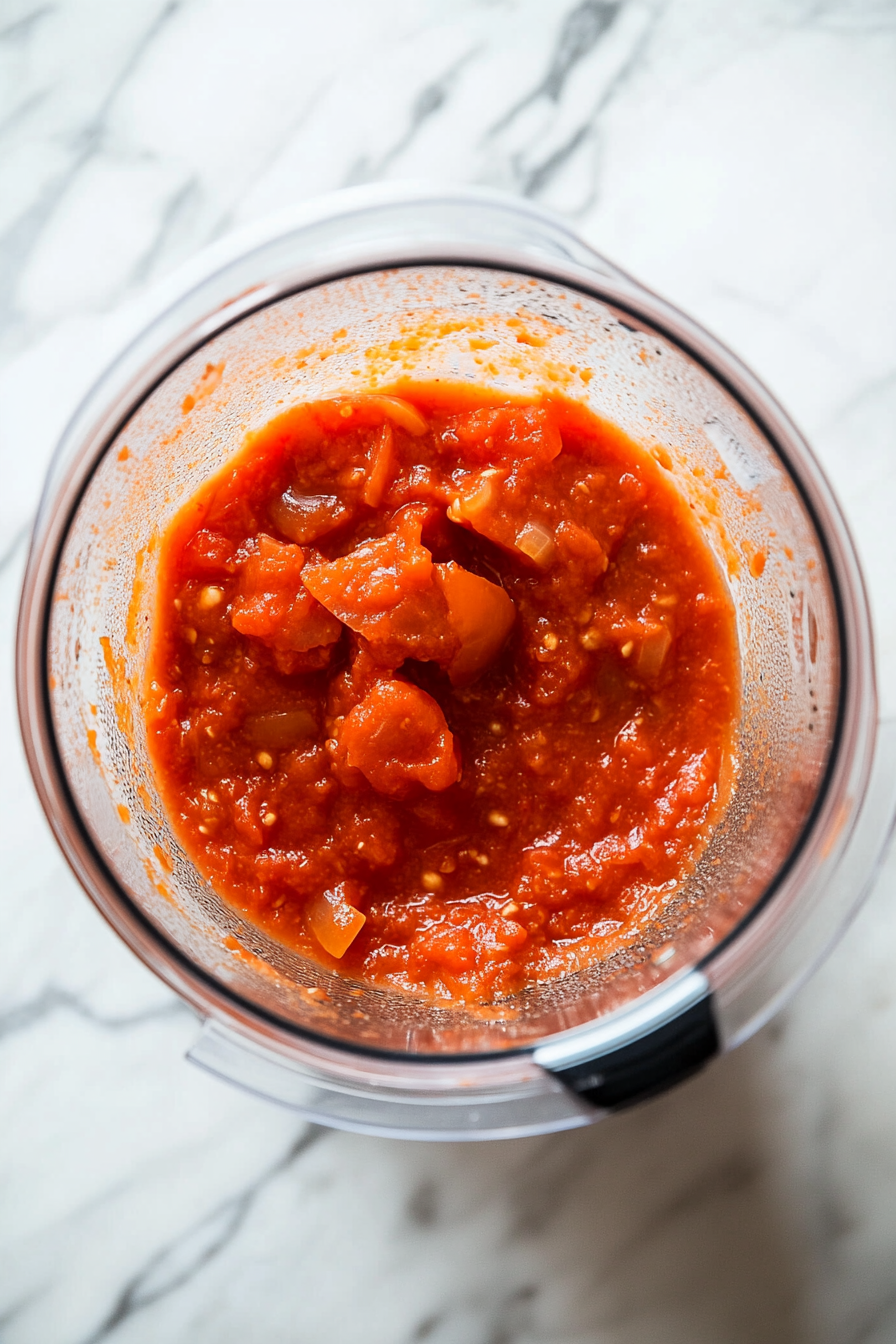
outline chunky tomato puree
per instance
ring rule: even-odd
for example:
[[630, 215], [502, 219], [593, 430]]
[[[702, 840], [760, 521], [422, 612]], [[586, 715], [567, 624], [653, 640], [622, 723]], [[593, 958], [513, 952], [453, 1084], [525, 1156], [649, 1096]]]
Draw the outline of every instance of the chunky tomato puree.
[[161, 792], [180, 842], [219, 893], [252, 923], [294, 949], [358, 979], [444, 998], [484, 1001], [584, 966], [646, 936], [704, 847], [732, 780], [740, 685], [733, 610], [724, 582], [671, 473], [617, 430], [565, 399], [497, 404], [489, 392], [433, 385], [406, 396], [354, 396], [295, 407], [252, 436], [238, 457], [189, 501], [163, 539], [155, 635], [145, 688], [149, 744]]

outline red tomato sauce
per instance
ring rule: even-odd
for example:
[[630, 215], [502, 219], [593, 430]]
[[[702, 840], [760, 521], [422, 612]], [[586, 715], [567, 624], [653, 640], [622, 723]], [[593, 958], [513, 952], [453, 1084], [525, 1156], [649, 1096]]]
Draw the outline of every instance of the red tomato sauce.
[[157, 611], [145, 698], [150, 749], [165, 807], [187, 853], [225, 899], [275, 939], [351, 977], [438, 997], [484, 1002], [587, 965], [646, 935], [703, 850], [734, 778], [740, 671], [733, 608], [722, 576], [672, 475], [618, 430], [565, 399], [496, 405], [488, 392], [433, 386], [406, 397], [356, 396], [294, 408], [251, 437], [242, 452], [184, 506], [162, 542]]

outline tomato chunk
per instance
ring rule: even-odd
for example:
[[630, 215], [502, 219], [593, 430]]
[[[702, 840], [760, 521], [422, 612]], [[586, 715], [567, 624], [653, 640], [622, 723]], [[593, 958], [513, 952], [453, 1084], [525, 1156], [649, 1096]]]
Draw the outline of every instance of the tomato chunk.
[[242, 634], [253, 636], [276, 647], [297, 652], [334, 643], [341, 633], [341, 625], [307, 591], [302, 581], [304, 554], [299, 546], [281, 543], [262, 533], [258, 538], [255, 548], [241, 567], [238, 593], [233, 604], [231, 620], [234, 629]]
[[368, 640], [373, 657], [385, 667], [397, 667], [408, 658], [449, 662], [460, 644], [449, 623], [446, 598], [434, 582], [432, 555], [419, 542], [419, 525], [416, 539], [405, 530], [362, 544], [341, 559], [308, 566], [303, 577], [307, 588], [329, 612]]
[[233, 574], [236, 570], [234, 545], [226, 536], [208, 529], [202, 529], [193, 535], [184, 548], [183, 559], [183, 568], [185, 573], [197, 576]]
[[467, 970], [476, 964], [476, 943], [471, 931], [466, 928], [445, 922], [433, 925], [417, 933], [411, 941], [411, 954], [421, 962], [433, 962], [455, 972]]
[[482, 408], [453, 417], [443, 432], [442, 443], [458, 445], [467, 461], [528, 464], [532, 466], [544, 465], [554, 460], [562, 451], [562, 441], [555, 414], [550, 407], [534, 406], [516, 407], [499, 406]]
[[393, 612], [402, 603], [430, 589], [432, 577], [432, 559], [428, 550], [397, 535], [392, 535], [363, 543], [347, 555], [335, 560], [310, 565], [304, 579], [308, 590], [334, 615], [360, 633], [367, 633], [385, 613]]
[[430, 791], [439, 792], [455, 784], [460, 772], [459, 755], [442, 710], [434, 699], [418, 687], [400, 680], [389, 680], [375, 684], [345, 718], [339, 740], [348, 765], [359, 770], [379, 792], [396, 797], [404, 796], [414, 784], [421, 784]]

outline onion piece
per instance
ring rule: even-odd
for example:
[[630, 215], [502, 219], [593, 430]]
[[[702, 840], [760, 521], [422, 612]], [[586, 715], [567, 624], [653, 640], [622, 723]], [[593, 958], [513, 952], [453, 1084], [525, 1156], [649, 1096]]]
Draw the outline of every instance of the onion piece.
[[293, 542], [304, 544], [311, 542], [341, 526], [351, 518], [353, 512], [335, 495], [302, 495], [289, 488], [269, 506], [269, 516], [279, 530]]
[[312, 933], [323, 949], [336, 959], [341, 959], [366, 922], [366, 916], [352, 906], [345, 897], [345, 883], [341, 883], [334, 889], [325, 891], [315, 898], [306, 909], [306, 920]]
[[365, 504], [375, 508], [379, 506], [394, 470], [393, 435], [391, 425], [387, 420], [382, 427], [372, 451], [367, 476], [361, 498]]
[[549, 531], [537, 523], [528, 521], [516, 536], [515, 547], [541, 568], [549, 566], [552, 562], [556, 554], [556, 544]]
[[672, 643], [672, 637], [666, 625], [647, 633], [640, 642], [639, 648], [635, 663], [637, 673], [644, 678], [651, 679], [657, 676], [661, 669]]
[[363, 402], [377, 408], [389, 419], [415, 437], [423, 436], [428, 427], [426, 419], [412, 403], [402, 398], [388, 395], [374, 394], [363, 398]]
[[494, 469], [488, 469], [466, 483], [464, 493], [453, 498], [446, 511], [448, 519], [459, 524], [465, 524], [491, 539], [489, 527], [490, 519], [498, 504], [500, 488], [507, 474]]
[[314, 715], [308, 709], [298, 708], [293, 710], [268, 712], [249, 716], [243, 726], [247, 738], [255, 747], [281, 749], [294, 746], [300, 741], [316, 735], [317, 723]]

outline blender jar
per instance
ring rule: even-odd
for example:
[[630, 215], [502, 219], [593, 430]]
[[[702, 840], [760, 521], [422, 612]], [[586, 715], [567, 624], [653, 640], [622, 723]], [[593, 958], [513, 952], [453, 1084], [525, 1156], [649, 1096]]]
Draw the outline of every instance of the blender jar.
[[[858, 562], [841, 514], [809, 449], [771, 396], [741, 364], [697, 325], [605, 261], [555, 219], [525, 204], [483, 191], [356, 190], [259, 226], [193, 264], [168, 302], [87, 397], [56, 451], [36, 524], [21, 606], [17, 668], [21, 722], [31, 770], [55, 834], [83, 887], [129, 946], [195, 1008], [205, 1023], [189, 1058], [217, 1073], [332, 1125], [406, 1137], [472, 1138], [527, 1134], [577, 1126], [664, 1089], [754, 1032], [817, 963], [856, 907], [884, 846], [892, 809], [892, 752], [878, 723], [870, 620]], [[184, 502], [256, 430], [289, 405], [415, 379], [458, 379], [519, 394], [555, 391], [580, 400], [657, 456], [694, 509], [729, 585], [736, 613], [743, 682], [740, 779], [703, 855], [647, 936], [606, 962], [491, 1005], [451, 1008], [349, 980], [299, 956], [241, 919], [195, 869], [168, 825], [149, 763], [140, 701], [161, 535]]]

